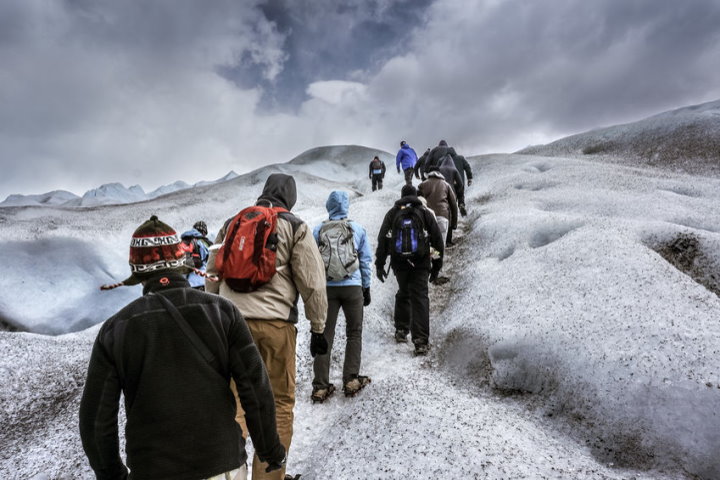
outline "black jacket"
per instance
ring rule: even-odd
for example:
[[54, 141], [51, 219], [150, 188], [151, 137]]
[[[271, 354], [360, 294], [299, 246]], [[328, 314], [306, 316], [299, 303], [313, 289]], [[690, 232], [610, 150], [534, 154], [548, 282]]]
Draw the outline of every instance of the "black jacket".
[[[381, 160], [379, 160], [380, 164], [381, 176], [381, 178], [384, 178], [386, 172], [386, 168], [385, 163]], [[372, 178], [374, 169], [373, 167], [374, 159], [370, 162], [369, 167], [369, 178]]]
[[445, 145], [438, 145], [432, 149], [428, 155], [424, 168], [426, 172], [431, 166], [435, 166], [439, 167], [442, 159], [445, 155], [450, 154], [454, 160], [457, 155], [453, 147], [449, 147]]
[[[175, 273], [157, 274], [146, 282], [143, 296], [132, 302], [104, 323], [97, 336], [91, 356], [79, 413], [82, 444], [98, 479], [122, 479], [128, 476], [119, 454], [118, 411], [121, 391], [125, 397], [127, 463], [133, 479], [198, 480], [240, 467], [247, 459], [241, 429], [234, 419], [236, 412], [235, 399], [229, 387], [231, 375], [237, 384], [239, 396], [245, 410], [248, 428], [260, 458], [280, 462], [285, 456], [276, 431], [274, 400], [269, 381], [259, 353], [240, 313], [229, 300], [189, 288], [185, 277]], [[193, 345], [156, 296], [151, 293], [165, 296], [179, 311], [193, 330], [217, 360], [211, 365]]]
[[[429, 209], [425, 207], [417, 196], [406, 196], [397, 201], [393, 207], [389, 210], [385, 216], [378, 235], [378, 246], [376, 252], [376, 266], [380, 268], [384, 268], [387, 258], [391, 253], [390, 237], [393, 224], [396, 216], [401, 208], [415, 208], [420, 211], [431, 247], [438, 251], [442, 257], [444, 250], [444, 240], [434, 215]], [[414, 268], [423, 269], [430, 269], [431, 265], [431, 260], [430, 255], [418, 262], [411, 265], [407, 260], [397, 259], [391, 255], [391, 265], [393, 269], [405, 270]]]

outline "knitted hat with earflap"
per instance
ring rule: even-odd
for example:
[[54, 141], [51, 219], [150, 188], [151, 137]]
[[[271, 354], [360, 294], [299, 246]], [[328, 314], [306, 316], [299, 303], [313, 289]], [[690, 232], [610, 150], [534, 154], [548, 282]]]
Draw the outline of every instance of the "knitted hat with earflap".
[[191, 266], [186, 263], [186, 256], [181, 246], [181, 240], [174, 229], [161, 221], [155, 215], [138, 227], [131, 238], [129, 260], [131, 271], [131, 276], [118, 284], [104, 285], [100, 289], [106, 290], [125, 285], [129, 286], [139, 284], [157, 272], [172, 270], [184, 274], [192, 270]]

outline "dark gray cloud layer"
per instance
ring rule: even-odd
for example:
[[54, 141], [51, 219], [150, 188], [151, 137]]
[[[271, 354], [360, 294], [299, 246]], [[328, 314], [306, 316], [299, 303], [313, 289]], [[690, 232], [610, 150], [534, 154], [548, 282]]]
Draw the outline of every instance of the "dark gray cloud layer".
[[307, 148], [323, 144], [352, 143], [393, 150], [401, 136], [420, 150], [444, 137], [468, 154], [513, 150], [591, 128], [633, 120], [668, 109], [720, 98], [720, 2], [714, 0], [675, 1], [671, 0], [421, 0], [294, 0], [216, 0], [211, 5], [190, 0], [128, 1], [100, 0], [26, 1], [0, 0], [0, 159], [4, 173], [0, 182], [0, 196], [64, 188], [79, 192], [106, 182], [140, 183], [147, 189], [179, 179], [191, 182], [287, 159]]

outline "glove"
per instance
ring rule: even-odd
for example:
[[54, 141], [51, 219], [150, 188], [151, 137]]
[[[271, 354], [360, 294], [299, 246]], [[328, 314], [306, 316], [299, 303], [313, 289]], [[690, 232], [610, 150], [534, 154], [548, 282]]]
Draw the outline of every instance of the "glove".
[[460, 214], [464, 217], [467, 215], [467, 211], [465, 206], [464, 204], [460, 204], [459, 207]]
[[437, 279], [440, 271], [442, 267], [443, 262], [442, 258], [432, 259], [432, 266], [430, 274], [429, 281], [430, 283], [434, 283]]
[[268, 465], [265, 470], [266, 474], [272, 471], [281, 469], [286, 463], [287, 457], [284, 447], [280, 444], [280, 448], [282, 452], [283, 456], [281, 460], [267, 460]]
[[472, 179], [467, 179], [467, 185], [470, 186], [472, 185]]
[[400, 168], [397, 168], [397, 173], [400, 174], [401, 172]]
[[384, 270], [384, 264], [383, 266], [379, 265], [376, 265], [376, 275], [379, 281], [384, 283], [384, 282], [388, 275]]
[[313, 358], [317, 355], [323, 355], [327, 353], [328, 348], [328, 344], [326, 339], [322, 333], [311, 332], [310, 352]]
[[363, 297], [363, 306], [365, 307], [369, 305], [370, 305], [371, 301], [370, 288], [368, 287], [362, 289]]

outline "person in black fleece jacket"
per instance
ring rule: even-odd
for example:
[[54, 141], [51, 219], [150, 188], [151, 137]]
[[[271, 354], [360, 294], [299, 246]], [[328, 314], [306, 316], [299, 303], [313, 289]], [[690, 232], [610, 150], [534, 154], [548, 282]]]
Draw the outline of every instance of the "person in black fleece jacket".
[[[134, 232], [129, 262], [134, 273], [121, 285], [144, 283], [143, 296], [132, 302], [106, 321], [99, 332], [92, 351], [79, 414], [82, 445], [98, 479], [149, 479], [198, 480], [229, 472], [232, 478], [244, 478], [247, 455], [241, 429], [234, 419], [236, 404], [228, 383], [232, 376], [246, 412], [247, 426], [259, 457], [270, 464], [270, 469], [282, 468], [286, 454], [276, 432], [274, 400], [265, 369], [246, 324], [237, 308], [227, 299], [190, 288], [183, 273], [187, 270], [176, 232], [153, 217]], [[118, 415], [120, 393], [125, 397], [127, 468], [119, 456]], [[196, 346], [164, 304], [161, 296], [168, 300], [180, 313], [195, 336], [206, 347], [204, 353]]]

